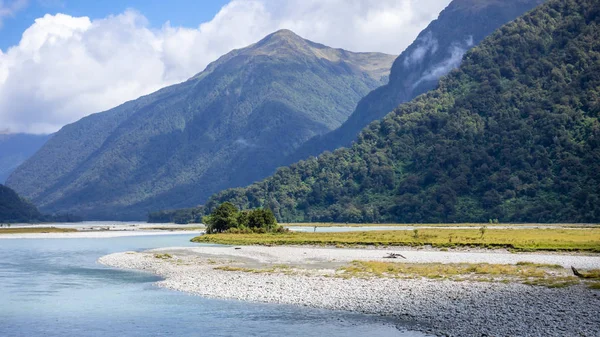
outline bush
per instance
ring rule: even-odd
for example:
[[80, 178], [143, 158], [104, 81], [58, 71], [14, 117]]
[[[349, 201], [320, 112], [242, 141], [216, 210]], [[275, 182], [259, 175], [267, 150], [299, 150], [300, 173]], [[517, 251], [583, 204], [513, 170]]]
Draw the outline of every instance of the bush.
[[276, 219], [272, 211], [268, 209], [257, 209], [240, 211], [232, 204], [227, 202], [216, 207], [212, 213], [208, 216], [203, 217], [203, 222], [207, 225], [206, 234], [220, 233], [224, 232], [238, 234], [278, 232], [282, 232], [281, 227], [277, 225]]

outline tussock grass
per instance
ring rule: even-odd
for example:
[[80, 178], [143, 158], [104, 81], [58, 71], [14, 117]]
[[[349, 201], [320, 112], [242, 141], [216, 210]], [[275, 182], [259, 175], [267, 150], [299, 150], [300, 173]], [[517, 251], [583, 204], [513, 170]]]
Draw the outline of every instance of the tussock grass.
[[175, 231], [200, 231], [205, 229], [207, 227], [203, 226], [175, 226], [171, 227], [167, 226], [155, 226], [153, 227], [148, 227], [143, 229], [147, 229], [152, 230]]
[[287, 265], [274, 265], [268, 268], [251, 268], [231, 266], [221, 266], [215, 267], [212, 269], [224, 271], [241, 272], [260, 274], [261, 273], [277, 273], [292, 274], [292, 268]]
[[475, 264], [464, 263], [456, 264], [428, 263], [402, 263], [371, 261], [353, 261], [350, 265], [339, 268], [337, 272], [337, 277], [348, 278], [366, 278], [381, 277], [406, 279], [413, 278], [444, 279], [456, 281], [503, 282], [517, 282], [525, 284], [550, 287], [564, 287], [574, 285], [580, 282], [576, 277], [569, 275], [569, 271], [561, 267], [559, 271], [555, 265], [524, 264], [526, 265], [490, 264], [485, 263]]
[[563, 266], [558, 264], [543, 264], [525, 261], [520, 261], [515, 264], [518, 266], [528, 266], [544, 268], [561, 269], [563, 269]]
[[213, 234], [196, 237], [191, 241], [238, 245], [316, 245], [344, 247], [349, 246], [420, 246], [429, 245], [439, 248], [472, 247], [489, 248], [505, 248], [520, 251], [577, 251], [600, 252], [600, 228], [558, 229], [520, 229], [516, 228], [506, 229], [488, 228], [482, 236], [480, 229], [472, 229], [420, 228], [417, 236], [411, 231], [398, 230], [394, 231], [372, 231], [325, 233], [298, 232], [255, 234]]
[[45, 227], [15, 227], [11, 228], [0, 228], [0, 234], [19, 234], [42, 233], [58, 233], [73, 232], [77, 232], [77, 229], [71, 228], [67, 228]]
[[541, 223], [343, 223], [327, 222], [315, 223], [307, 222], [309, 223], [302, 222], [300, 223], [281, 223], [279, 224], [285, 227], [354, 227], [385, 226], [418, 227], [454, 227], [479, 228], [483, 226], [492, 227], [504, 227], [509, 226], [513, 227], [532, 226], [543, 226], [541, 227], [554, 226], [557, 228], [600, 228], [600, 224], [568, 223], [545, 224]]
[[156, 253], [155, 253], [154, 256], [155, 258], [160, 259], [171, 259], [172, 257], [173, 256], [167, 253], [162, 254]]

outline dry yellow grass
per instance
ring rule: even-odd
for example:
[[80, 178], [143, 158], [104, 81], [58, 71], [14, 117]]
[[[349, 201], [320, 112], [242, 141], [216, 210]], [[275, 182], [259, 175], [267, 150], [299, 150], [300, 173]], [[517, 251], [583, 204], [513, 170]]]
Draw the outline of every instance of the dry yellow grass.
[[347, 227], [369, 227], [388, 226], [411, 227], [454, 227], [477, 228], [484, 226], [491, 227], [529, 227], [533, 226], [546, 227], [550, 226], [558, 228], [600, 228], [600, 224], [567, 223], [546, 224], [538, 223], [427, 223], [357, 223], [337, 223], [331, 222], [313, 223], [307, 222], [309, 223], [281, 223], [279, 224], [285, 227]]
[[577, 284], [581, 281], [563, 268], [558, 269], [555, 265], [543, 265], [530, 263], [514, 265], [502, 264], [471, 264], [467, 263], [453, 264], [431, 263], [401, 263], [370, 261], [354, 261], [349, 265], [338, 269], [337, 276], [345, 278], [359, 277], [364, 278], [380, 277], [397, 278], [412, 278], [445, 279], [457, 281], [502, 282], [513, 282], [550, 287], [564, 287]]
[[44, 227], [15, 227], [11, 228], [0, 228], [0, 234], [17, 234], [40, 233], [56, 233], [73, 232], [77, 232], [77, 230], [72, 228], [66, 228]]
[[388, 231], [370, 231], [327, 233], [321, 232], [300, 232], [253, 234], [218, 234], [204, 235], [194, 238], [193, 242], [206, 242], [237, 245], [307, 245], [354, 246], [366, 245], [371, 246], [415, 246], [430, 245], [434, 247], [444, 248], [461, 247], [505, 248], [523, 251], [577, 251], [600, 252], [600, 228], [558, 229], [520, 229], [516, 228], [506, 229], [486, 228], [483, 235], [481, 229], [459, 229], [433, 228], [431, 229], [420, 229], [413, 231], [396, 230]]

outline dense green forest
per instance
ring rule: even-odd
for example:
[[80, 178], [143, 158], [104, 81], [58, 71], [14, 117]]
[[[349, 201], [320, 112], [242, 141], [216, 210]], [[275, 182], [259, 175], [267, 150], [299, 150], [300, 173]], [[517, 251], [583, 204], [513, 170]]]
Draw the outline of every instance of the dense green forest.
[[34, 205], [23, 199], [15, 192], [11, 189], [1, 184], [0, 185], [0, 223], [9, 223], [28, 222], [41, 221], [44, 217], [37, 209]]
[[3, 184], [10, 174], [15, 169], [44, 145], [51, 135], [40, 135], [19, 133], [15, 134], [3, 134], [0, 130], [0, 184]]
[[7, 185], [36, 204], [45, 212], [70, 212], [92, 219], [143, 219], [149, 211], [193, 206], [204, 203], [210, 195], [229, 187], [244, 186], [274, 173], [281, 159], [311, 137], [334, 129], [347, 119], [359, 100], [370, 91], [386, 82], [395, 56], [378, 53], [356, 53], [332, 48], [306, 40], [288, 30], [280, 30], [245, 48], [233, 50], [212, 63], [202, 72], [182, 83], [171, 86], [104, 112], [91, 115], [64, 127], [53, 136], [40, 151], [15, 170], [7, 180]]
[[391, 70], [388, 83], [372, 91], [360, 100], [351, 116], [338, 128], [325, 134], [316, 136], [307, 141], [285, 159], [281, 166], [285, 166], [310, 157], [342, 147], [348, 147], [357, 137], [359, 133], [373, 121], [381, 119], [400, 104], [411, 100], [419, 95], [436, 88], [440, 78], [459, 66], [464, 53], [471, 48], [478, 45], [481, 41], [501, 26], [511, 21], [544, 2], [544, 0], [453, 0], [419, 35], [413, 43], [395, 60]]
[[25, 223], [48, 222], [78, 222], [82, 220], [80, 217], [70, 214], [53, 214], [49, 215], [40, 213], [38, 209], [31, 203], [27, 200], [19, 196], [15, 191], [4, 185], [0, 184], [0, 223]]
[[150, 223], [175, 223], [179, 224], [200, 223], [202, 222], [202, 219], [205, 214], [205, 211], [203, 207], [196, 207], [194, 208], [188, 208], [172, 210], [163, 210], [149, 213], [147, 221]]
[[226, 200], [241, 208], [269, 207], [281, 221], [420, 222], [481, 222], [495, 217], [503, 221], [532, 222], [600, 222], [600, 3], [596, 0], [551, 0], [524, 16], [502, 27], [465, 55], [461, 67], [440, 81], [439, 88], [402, 105], [383, 119], [369, 125], [350, 149], [341, 149], [280, 169], [272, 177], [244, 188], [230, 189], [213, 196], [206, 205], [208, 212]]

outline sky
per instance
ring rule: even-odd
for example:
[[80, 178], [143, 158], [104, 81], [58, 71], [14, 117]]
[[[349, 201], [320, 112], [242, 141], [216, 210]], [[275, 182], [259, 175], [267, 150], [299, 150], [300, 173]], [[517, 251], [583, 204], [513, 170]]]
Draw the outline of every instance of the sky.
[[90, 114], [107, 110], [124, 102], [153, 92], [163, 87], [184, 81], [203, 70], [209, 63], [233, 49], [244, 47], [279, 29], [288, 28], [307, 39], [330, 46], [355, 51], [383, 52], [396, 55], [402, 52], [451, 0], [444, 0], [156, 0], [108, 0], [98, 1], [46, 0], [0, 0], [0, 132], [49, 133]]

